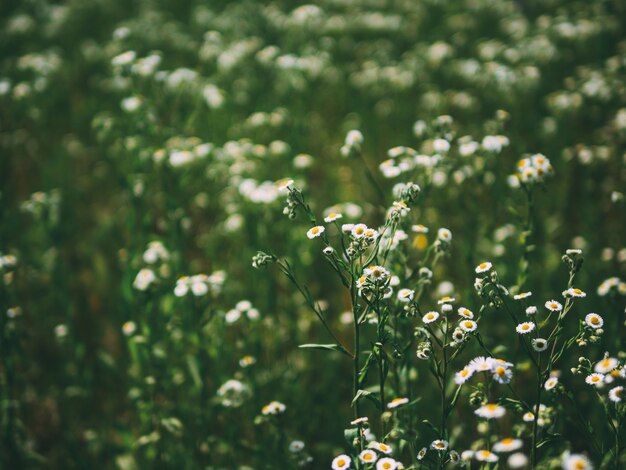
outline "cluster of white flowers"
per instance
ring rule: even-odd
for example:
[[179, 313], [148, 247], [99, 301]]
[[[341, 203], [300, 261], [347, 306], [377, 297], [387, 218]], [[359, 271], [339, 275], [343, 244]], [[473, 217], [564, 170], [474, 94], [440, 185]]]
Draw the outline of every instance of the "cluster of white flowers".
[[258, 320], [261, 316], [258, 309], [254, 308], [251, 302], [247, 300], [240, 300], [235, 306], [235, 308], [228, 310], [225, 315], [225, 322], [229, 324], [237, 323], [244, 314], [249, 320], [254, 321]]
[[177, 279], [174, 294], [178, 297], [182, 297], [186, 295], [190, 292], [195, 296], [199, 297], [209, 294], [218, 294], [221, 290], [226, 278], [226, 275], [224, 271], [216, 271], [210, 275], [202, 274], [204, 273], [188, 276], [183, 276]]
[[464, 383], [472, 377], [476, 372], [484, 372], [492, 374], [492, 378], [497, 382], [505, 385], [511, 381], [513, 374], [512, 370], [513, 364], [504, 360], [490, 357], [478, 356], [469, 362], [466, 366], [456, 373], [455, 378], [455, 382], [459, 385]]

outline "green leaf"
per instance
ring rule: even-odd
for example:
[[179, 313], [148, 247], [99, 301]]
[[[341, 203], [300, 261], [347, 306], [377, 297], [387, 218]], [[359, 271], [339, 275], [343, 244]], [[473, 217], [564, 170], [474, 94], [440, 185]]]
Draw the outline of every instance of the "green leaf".
[[196, 358], [190, 355], [186, 356], [186, 360], [189, 370], [191, 376], [195, 386], [198, 388], [200, 388], [202, 384], [201, 375], [200, 377], [199, 369]]
[[334, 344], [322, 344], [308, 343], [310, 344], [305, 344], [299, 345], [299, 348], [308, 349], [312, 349], [327, 350], [341, 352], [345, 354], [346, 352], [340, 345]]
[[375, 404], [377, 408], [381, 408], [381, 404], [379, 398], [370, 391], [360, 389], [357, 393], [353, 399], [352, 404], [353, 407], [355, 405], [357, 401], [361, 400], [362, 398], [366, 398], [371, 401]]

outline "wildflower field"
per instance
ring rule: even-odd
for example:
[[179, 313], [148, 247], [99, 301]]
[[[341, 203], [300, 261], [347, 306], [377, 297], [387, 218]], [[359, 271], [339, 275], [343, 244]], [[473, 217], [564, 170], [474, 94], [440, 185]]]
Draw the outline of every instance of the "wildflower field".
[[322, 0], [308, 4], [287, 0], [2, 0], [0, 7], [0, 469], [378, 469], [623, 469], [626, 465], [626, 5], [623, 0]]

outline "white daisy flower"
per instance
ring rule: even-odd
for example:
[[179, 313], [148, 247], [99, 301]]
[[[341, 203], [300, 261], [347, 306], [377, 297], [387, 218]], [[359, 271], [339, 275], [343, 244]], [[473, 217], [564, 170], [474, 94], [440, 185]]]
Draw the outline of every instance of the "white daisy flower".
[[538, 310], [536, 306], [530, 306], [526, 308], [525, 313], [530, 316], [536, 314]]
[[297, 453], [303, 450], [305, 446], [304, 442], [299, 440], [293, 440], [289, 445], [289, 451], [293, 453]]
[[590, 327], [593, 329], [598, 329], [602, 327], [603, 327], [604, 323], [603, 318], [599, 315], [595, 313], [589, 313], [589, 314], [585, 316], [585, 323]]
[[559, 312], [563, 309], [562, 304], [554, 300], [550, 300], [545, 303], [545, 307], [549, 310], [553, 312]]
[[458, 314], [463, 317], [471, 320], [472, 318], [473, 320], [474, 316], [473, 312], [468, 309], [464, 307], [460, 307], [458, 310]]
[[415, 293], [415, 291], [410, 289], [400, 289], [398, 293], [398, 299], [399, 301], [407, 303], [413, 300]]
[[510, 368], [506, 367], [502, 365], [497, 365], [493, 367], [493, 377], [498, 383], [505, 384], [510, 382], [512, 378], [513, 374]]
[[332, 462], [331, 466], [333, 470], [344, 470], [349, 468], [351, 464], [351, 458], [347, 455], [343, 454], [334, 458]]
[[563, 470], [592, 470], [593, 466], [589, 459], [585, 456], [581, 454], [565, 454], [562, 464]]
[[262, 414], [267, 416], [268, 415], [277, 415], [285, 412], [286, 408], [286, 406], [280, 402], [276, 401], [273, 401], [263, 407], [262, 410]]
[[504, 438], [497, 442], [493, 446], [493, 451], [499, 453], [503, 453], [512, 452], [519, 449], [523, 446], [523, 440], [519, 439], [508, 437], [510, 438]]
[[492, 263], [488, 262], [482, 262], [482, 263], [478, 265], [475, 269], [475, 272], [478, 274], [484, 273], [492, 269]]
[[240, 367], [245, 368], [251, 366], [255, 364], [257, 360], [254, 356], [247, 355], [240, 359], [239, 362]]
[[447, 140], [440, 138], [436, 138], [438, 139], [433, 140], [433, 149], [438, 153], [447, 153], [450, 148], [450, 144]]
[[384, 454], [391, 454], [392, 450], [393, 450], [392, 447], [387, 444], [374, 441], [369, 444], [369, 448], [370, 448], [374, 449]]
[[544, 387], [546, 391], [549, 391], [553, 389], [557, 386], [558, 382], [558, 378], [556, 377], [552, 377], [548, 379], [547, 379], [545, 383], [544, 382]]
[[326, 223], [330, 223], [340, 219], [343, 217], [341, 213], [336, 213], [335, 212], [328, 214], [324, 219], [324, 220]]
[[125, 336], [131, 336], [136, 330], [137, 328], [135, 323], [131, 321], [130, 321], [123, 323], [122, 330]]
[[499, 405], [491, 403], [486, 404], [474, 411], [476, 415], [482, 418], [489, 419], [495, 419], [503, 417], [506, 413], [506, 409]]
[[425, 234], [426, 233], [428, 233], [429, 229], [425, 226], [421, 224], [416, 224], [418, 225], [412, 225], [411, 229], [413, 232]]
[[479, 461], [493, 463], [498, 461], [498, 456], [488, 450], [480, 450], [475, 452], [474, 457]]
[[566, 297], [571, 297], [582, 298], [586, 297], [586, 293], [581, 290], [582, 289], [576, 288], [571, 288], [563, 292], [563, 296]]
[[284, 179], [276, 182], [276, 187], [280, 193], [281, 192], [286, 191], [293, 186], [295, 180], [291, 179]]
[[398, 468], [398, 464], [394, 459], [387, 457], [383, 458], [382, 458], [377, 462], [376, 466], [376, 470], [395, 470]]
[[532, 340], [532, 345], [533, 349], [537, 352], [542, 352], [546, 350], [548, 346], [548, 343], [546, 339], [542, 338], [537, 338]]
[[428, 324], [433, 322], [437, 320], [438, 319], [440, 315], [437, 311], [432, 311], [425, 314], [422, 319], [423, 319], [424, 323]]
[[307, 237], [310, 239], [316, 238], [320, 236], [325, 231], [325, 227], [321, 226], [316, 226], [311, 228], [311, 229], [307, 231]]
[[532, 292], [528, 291], [529, 292], [525, 292], [514, 295], [514, 299], [517, 300], [519, 300], [527, 298], [531, 296], [532, 294]]
[[427, 452], [427, 448], [425, 447], [424, 447], [418, 452], [417, 457], [417, 458], [420, 462], [426, 456]]
[[595, 364], [594, 369], [595, 373], [607, 374], [614, 370], [618, 366], [619, 362], [618, 359], [610, 357], [607, 354], [604, 359]]
[[366, 423], [370, 420], [366, 417], [360, 417], [352, 421], [351, 422], [350, 424], [354, 426], [357, 425]]
[[442, 305], [455, 302], [457, 300], [453, 297], [447, 296], [445, 296], [438, 300], [438, 305]]
[[452, 234], [450, 230], [446, 228], [440, 228], [438, 231], [438, 239], [444, 242], [450, 242], [452, 239]]
[[436, 440], [431, 443], [430, 448], [437, 451], [441, 452], [447, 450], [448, 448], [448, 442], [445, 440]]
[[133, 287], [138, 290], [144, 291], [148, 289], [150, 285], [154, 283], [157, 279], [155, 273], [150, 269], [144, 268], [139, 271], [135, 278], [133, 283]]
[[610, 400], [615, 403], [621, 403], [623, 400], [623, 393], [624, 387], [622, 386], [618, 386], [611, 389], [608, 394]]
[[351, 233], [354, 228], [354, 224], [342, 224], [341, 229], [342, 232], [345, 233]]
[[394, 409], [409, 402], [409, 399], [404, 397], [399, 397], [401, 398], [396, 398], [387, 404], [387, 408], [390, 409]]
[[363, 237], [368, 229], [368, 227], [364, 224], [360, 223], [353, 226], [351, 233], [354, 238], [358, 239]]
[[366, 464], [370, 464], [375, 462], [377, 459], [377, 454], [372, 450], [366, 449], [368, 450], [363, 450], [359, 455], [359, 459], [362, 463]]
[[472, 368], [478, 372], [490, 371], [493, 363], [493, 358], [487, 358], [483, 356], [479, 356], [469, 361], [471, 362], [467, 365]]
[[599, 386], [603, 384], [604, 376], [604, 374], [597, 373], [593, 373], [586, 377], [585, 382], [590, 385]]
[[516, 327], [516, 331], [520, 334], [526, 334], [532, 332], [535, 328], [535, 323], [533, 322], [525, 322], [520, 324]]
[[515, 469], [522, 469], [527, 467], [529, 459], [523, 452], [517, 452], [508, 457], [507, 462], [510, 468]]
[[522, 417], [523, 421], [526, 422], [533, 422], [534, 420], [534, 413], [530, 412], [526, 412]]
[[468, 332], [472, 332], [476, 330], [477, 328], [477, 324], [475, 321], [471, 320], [462, 320], [459, 325], [463, 331]]
[[455, 374], [455, 382], [458, 386], [459, 385], [464, 383], [471, 378], [475, 371], [473, 367], [467, 366], [466, 366]]

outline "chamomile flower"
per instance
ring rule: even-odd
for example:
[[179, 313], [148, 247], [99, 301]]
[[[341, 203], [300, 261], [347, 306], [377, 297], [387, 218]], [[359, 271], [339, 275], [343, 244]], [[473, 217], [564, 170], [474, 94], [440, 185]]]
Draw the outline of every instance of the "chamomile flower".
[[474, 316], [473, 312], [468, 309], [464, 307], [460, 307], [458, 310], [458, 314], [463, 317], [470, 320], [474, 318]]
[[268, 415], [276, 415], [284, 413], [286, 409], [286, 406], [280, 402], [276, 401], [273, 401], [263, 407], [262, 410], [262, 414], [267, 416]]
[[130, 336], [136, 331], [137, 327], [135, 323], [131, 321], [130, 321], [123, 323], [122, 330], [125, 336]]
[[276, 182], [276, 187], [279, 192], [283, 192], [286, 191], [293, 186], [295, 180], [291, 179], [283, 179]]
[[438, 239], [442, 241], [443, 242], [447, 242], [447, 243], [451, 242], [452, 238], [452, 234], [450, 230], [446, 228], [440, 228], [437, 235]]
[[493, 358], [487, 358], [483, 356], [479, 356], [469, 361], [471, 362], [467, 365], [478, 372], [490, 371], [493, 363]]
[[343, 454], [334, 458], [332, 462], [331, 466], [333, 470], [344, 470], [349, 468], [351, 464], [351, 458], [347, 455]]
[[590, 385], [597, 386], [599, 386], [603, 384], [604, 376], [603, 374], [597, 373], [592, 373], [586, 377], [585, 382]]
[[351, 233], [354, 228], [354, 224], [342, 224], [341, 229], [342, 232], [345, 233]]
[[409, 399], [404, 397], [399, 397], [401, 398], [396, 398], [387, 404], [387, 408], [390, 409], [394, 409], [405, 404], [409, 402]]
[[556, 377], [552, 377], [548, 379], [547, 379], [545, 383], [544, 384], [544, 389], [547, 391], [553, 390], [557, 385], [558, 383], [558, 378]]
[[383, 458], [382, 458], [377, 462], [376, 466], [376, 470], [396, 470], [398, 466], [398, 464], [394, 459], [387, 457]]
[[467, 366], [466, 366], [455, 374], [455, 382], [458, 386], [459, 385], [464, 383], [471, 378], [475, 371], [473, 367]]
[[498, 461], [498, 456], [492, 452], [488, 450], [480, 450], [475, 452], [474, 457], [479, 461], [493, 463]]
[[578, 288], [570, 288], [563, 292], [563, 296], [567, 298], [568, 297], [582, 298], [586, 297], [586, 293], [580, 289]]
[[334, 212], [329, 214], [324, 218], [324, 220], [326, 223], [330, 223], [340, 219], [344, 216], [340, 213], [336, 213]]
[[535, 328], [535, 323], [533, 322], [525, 322], [520, 324], [516, 327], [516, 331], [520, 334], [526, 334], [532, 332]]
[[400, 289], [398, 292], [398, 300], [402, 302], [407, 303], [413, 300], [415, 294], [415, 290], [408, 289], [404, 288], [406, 289]]
[[148, 289], [150, 285], [156, 282], [156, 276], [154, 272], [150, 269], [144, 268], [139, 271], [135, 278], [133, 283], [133, 287], [138, 290], [144, 291]]
[[387, 444], [374, 441], [369, 444], [369, 448], [376, 450], [384, 454], [391, 454], [392, 450], [393, 450], [392, 447]]
[[618, 366], [619, 362], [618, 359], [610, 357], [609, 358], [608, 353], [604, 358], [604, 359], [596, 363], [594, 367], [594, 372], [602, 374], [607, 374], [614, 370]]
[[514, 295], [514, 299], [517, 300], [521, 300], [530, 297], [532, 294], [532, 292], [528, 291], [529, 292], [525, 292]]
[[589, 459], [585, 456], [581, 454], [565, 454], [563, 459], [562, 466], [563, 470], [592, 470], [593, 466]]
[[534, 413], [530, 412], [526, 412], [522, 417], [523, 421], [526, 422], [533, 422], [534, 420]]
[[493, 445], [493, 451], [499, 453], [503, 453], [512, 452], [519, 449], [523, 446], [523, 440], [509, 437], [500, 440]]
[[530, 316], [536, 314], [538, 309], [537, 308], [536, 306], [530, 306], [526, 308], [525, 313]]
[[553, 312], [559, 312], [563, 309], [562, 304], [554, 300], [550, 300], [545, 303], [545, 307], [549, 310]]
[[313, 239], [318, 237], [322, 235], [322, 234], [325, 230], [325, 227], [321, 226], [316, 226], [311, 228], [311, 229], [307, 231], [307, 236], [309, 239]]
[[533, 339], [531, 343], [533, 348], [536, 352], [543, 352], [547, 349], [548, 345], [548, 343], [546, 339], [542, 338], [535, 338], [537, 339]]
[[423, 460], [427, 453], [427, 449], [428, 448], [424, 447], [418, 452], [417, 457], [417, 458], [419, 461]]
[[428, 233], [429, 229], [425, 226], [421, 224], [416, 224], [418, 225], [412, 225], [411, 229], [413, 232], [425, 234], [426, 233]]
[[293, 440], [289, 445], [289, 451], [293, 453], [297, 453], [302, 451], [304, 449], [305, 445], [303, 441], [297, 440]]
[[513, 374], [510, 368], [502, 365], [495, 365], [492, 370], [493, 370], [493, 377], [498, 383], [505, 384], [510, 382], [512, 378]]
[[477, 328], [477, 324], [475, 321], [471, 320], [462, 320], [459, 325], [463, 331], [468, 332], [472, 332], [476, 330]]
[[601, 328], [604, 324], [604, 322], [603, 318], [599, 315], [595, 313], [590, 313], [585, 316], [585, 321], [586, 325], [593, 329], [597, 329]]
[[445, 296], [441, 298], [437, 301], [438, 305], [442, 305], [452, 303], [456, 301], [455, 297]]
[[239, 362], [240, 367], [244, 368], [249, 367], [255, 364], [256, 364], [257, 359], [253, 356], [247, 355], [240, 359]]
[[510, 468], [515, 469], [522, 468], [526, 468], [528, 464], [529, 459], [523, 452], [517, 452], [509, 456], [507, 462]]
[[428, 324], [433, 322], [437, 320], [438, 319], [440, 315], [437, 311], [432, 311], [425, 314], [422, 319], [423, 319], [424, 323]]
[[430, 448], [437, 451], [442, 452], [448, 449], [448, 441], [444, 440], [436, 440], [431, 443]]
[[492, 269], [492, 263], [488, 262], [482, 262], [482, 263], [478, 265], [475, 269], [475, 272], [478, 274], [484, 273]]
[[623, 393], [624, 387], [622, 386], [618, 386], [611, 389], [608, 394], [610, 400], [615, 403], [621, 403], [623, 400]]
[[367, 449], [362, 451], [359, 455], [359, 459], [362, 463], [366, 464], [370, 464], [375, 462], [377, 459], [377, 455], [373, 450]]
[[353, 226], [351, 230], [351, 234], [354, 238], [358, 239], [363, 237], [368, 229], [368, 227], [364, 224], [360, 223]]
[[476, 410], [475, 409], [475, 414], [481, 418], [490, 419], [495, 419], [500, 418], [504, 416], [506, 412], [505, 408], [499, 405], [491, 403], [486, 403], [488, 404], [483, 405]]
[[360, 417], [352, 421], [351, 422], [350, 424], [353, 425], [353, 426], [367, 423], [370, 420], [366, 417]]

